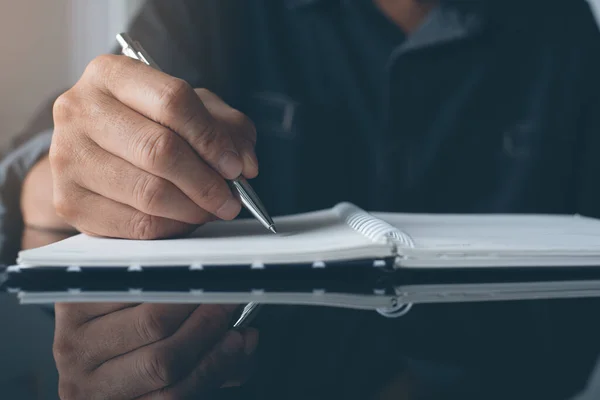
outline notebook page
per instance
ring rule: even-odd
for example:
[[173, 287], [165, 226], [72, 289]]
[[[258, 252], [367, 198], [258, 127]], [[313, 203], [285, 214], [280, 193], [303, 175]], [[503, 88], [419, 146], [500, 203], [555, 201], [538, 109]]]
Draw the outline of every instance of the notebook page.
[[253, 219], [214, 222], [201, 227], [188, 238], [151, 241], [143, 241], [97, 238], [81, 235], [37, 249], [21, 252], [18, 263], [23, 266], [49, 265], [110, 266], [137, 265], [151, 266], [203, 264], [217, 265], [228, 264], [313, 262], [320, 261], [390, 256], [391, 250], [390, 245], [376, 243], [349, 227], [339, 216], [335, 209], [297, 215], [274, 218], [279, 234], [273, 234], [268, 231], [257, 221]]
[[402, 214], [376, 213], [376, 215], [404, 232], [412, 239], [413, 247], [403, 252], [416, 258], [435, 258], [439, 260], [465, 259], [470, 258], [484, 260], [491, 264], [517, 263], [521, 262], [535, 264], [573, 263], [578, 264], [582, 262], [574, 259], [586, 259], [591, 263], [600, 263], [600, 221], [594, 219], [577, 216], [557, 215], [506, 215]]

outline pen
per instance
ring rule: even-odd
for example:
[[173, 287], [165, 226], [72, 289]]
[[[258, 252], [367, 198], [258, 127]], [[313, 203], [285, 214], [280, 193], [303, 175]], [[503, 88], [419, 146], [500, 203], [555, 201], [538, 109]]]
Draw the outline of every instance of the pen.
[[[243, 205], [269, 230], [277, 234], [274, 223], [257, 195], [245, 178], [241, 176], [229, 182], [230, 187], [237, 192]], [[158, 65], [144, 49], [139, 42], [132, 40], [128, 34], [121, 33], [116, 36], [118, 42], [121, 46], [123, 55], [143, 62], [147, 65], [157, 70], [163, 71]], [[248, 325], [256, 315], [261, 306], [259, 304], [250, 302], [246, 305], [237, 320], [232, 327], [236, 329], [242, 328]]]
[[257, 314], [259, 309], [260, 309], [260, 305], [256, 303], [251, 302], [246, 305], [243, 310], [241, 314], [233, 325], [233, 328], [237, 328], [237, 329], [245, 327], [249, 325]]
[[[262, 225], [273, 233], [277, 233], [274, 223], [258, 196], [244, 177], [241, 176], [227, 183], [239, 196], [240, 200], [245, 207], [252, 213], [254, 217], [260, 221]], [[123, 55], [143, 62], [147, 65], [157, 70], [163, 71], [138, 42], [133, 40], [125, 33], [117, 34], [117, 42], [121, 45]]]

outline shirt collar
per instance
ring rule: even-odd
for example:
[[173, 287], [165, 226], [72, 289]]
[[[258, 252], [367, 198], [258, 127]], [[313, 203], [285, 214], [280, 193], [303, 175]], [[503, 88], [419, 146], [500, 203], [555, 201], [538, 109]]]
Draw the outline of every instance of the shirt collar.
[[[299, 8], [308, 6], [313, 5], [317, 3], [328, 2], [332, 2], [343, 3], [345, 0], [285, 0], [285, 3], [288, 8]], [[471, 3], [472, 4], [476, 4], [481, 3], [482, 0], [459, 0], [461, 1], [453, 0], [440, 0], [441, 3], [446, 3], [451, 4], [453, 1], [457, 3], [467, 4]], [[356, 0], [349, 0], [354, 1]]]
[[[477, 6], [483, 5], [482, 0], [440, 0], [440, 5], [434, 9], [420, 28], [415, 31], [401, 47], [401, 52], [404, 52], [460, 39], [471, 36], [482, 29], [484, 22], [488, 19], [486, 14], [482, 12]], [[342, 5], [347, 1], [357, 1], [355, 0], [285, 0], [286, 6], [291, 9], [302, 8], [326, 2]]]

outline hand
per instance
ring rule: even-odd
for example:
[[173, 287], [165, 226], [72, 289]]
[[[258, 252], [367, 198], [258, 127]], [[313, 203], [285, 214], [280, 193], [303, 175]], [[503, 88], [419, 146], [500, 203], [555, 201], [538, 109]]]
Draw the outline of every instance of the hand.
[[48, 157], [46, 156], [37, 162], [27, 175], [23, 183], [21, 192], [20, 205], [24, 224], [26, 229], [36, 230], [40, 232], [44, 232], [60, 234], [67, 234], [71, 231], [76, 232], [73, 228], [57, 215], [53, 205], [52, 196], [52, 176]]
[[149, 400], [198, 398], [225, 385], [229, 381], [243, 381], [258, 341], [258, 332], [250, 328], [241, 332], [228, 330], [236, 307], [211, 305], [117, 304], [57, 304], [54, 353], [59, 374], [59, 393], [62, 400], [127, 399]]
[[185, 82], [126, 57], [106, 55], [94, 60], [74, 87], [58, 98], [54, 106], [55, 129], [50, 154], [53, 182], [54, 204], [58, 215], [80, 231], [92, 235], [139, 239], [157, 239], [186, 233], [195, 226], [218, 218], [228, 220], [235, 218], [241, 209], [240, 201], [233, 195], [225, 180], [243, 175], [250, 179], [259, 174], [254, 150], [256, 135], [253, 124], [245, 115], [227, 105], [215, 95], [204, 89], [193, 89]]

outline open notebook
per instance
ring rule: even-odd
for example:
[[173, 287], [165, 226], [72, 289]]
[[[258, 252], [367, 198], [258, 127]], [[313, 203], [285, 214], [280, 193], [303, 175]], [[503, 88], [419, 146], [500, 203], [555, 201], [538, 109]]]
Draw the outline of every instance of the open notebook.
[[331, 209], [275, 218], [279, 234], [273, 235], [253, 219], [211, 223], [201, 227], [189, 237], [169, 240], [139, 241], [97, 238], [80, 235], [41, 248], [20, 252], [17, 266], [9, 268], [12, 287], [25, 303], [67, 301], [253, 302], [272, 303], [317, 304], [347, 307], [397, 310], [410, 303], [594, 296], [600, 294], [600, 220], [577, 216], [525, 215], [464, 215], [369, 213], [349, 203], [341, 203]]

